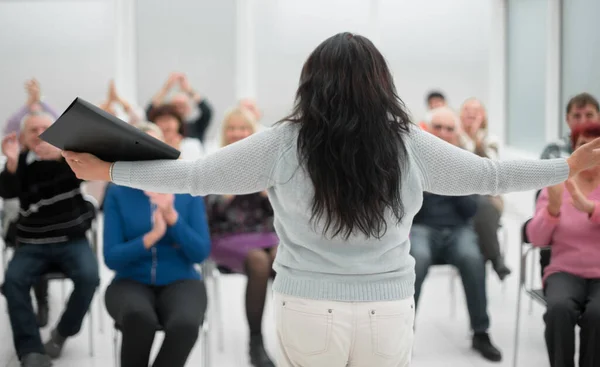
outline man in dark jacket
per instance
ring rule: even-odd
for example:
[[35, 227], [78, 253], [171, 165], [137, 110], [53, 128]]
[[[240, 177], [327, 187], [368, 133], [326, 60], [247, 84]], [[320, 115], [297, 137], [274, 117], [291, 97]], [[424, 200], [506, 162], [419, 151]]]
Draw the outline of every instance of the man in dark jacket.
[[[62, 157], [58, 149], [39, 139], [39, 135], [54, 121], [48, 114], [34, 112], [24, 117], [21, 130], [23, 146], [27, 149], [21, 153], [16, 134], [7, 135], [2, 142], [2, 151], [8, 161], [0, 176], [0, 196], [4, 198], [19, 198], [20, 210], [16, 228], [16, 249], [6, 271], [3, 289], [7, 301], [15, 348], [22, 365], [26, 367], [42, 367], [51, 366], [51, 359], [59, 356], [66, 339], [78, 333], [99, 282], [97, 259], [85, 238], [95, 212], [83, 198], [79, 181]], [[67, 275], [74, 282], [74, 289], [60, 320], [46, 344], [42, 344], [30, 296], [30, 288], [42, 275], [54, 267]]]
[[[422, 208], [414, 218], [410, 235], [411, 253], [416, 262], [415, 302], [418, 303], [423, 283], [431, 265], [440, 264], [450, 264], [457, 268], [461, 276], [464, 287], [473, 334], [472, 347], [482, 354], [484, 358], [493, 361], [501, 361], [501, 352], [492, 344], [488, 334], [489, 318], [487, 311], [486, 284], [486, 273], [485, 262], [480, 250], [472, 219], [478, 209], [477, 196], [451, 197], [424, 193]], [[454, 112], [446, 106], [432, 111], [429, 132], [452, 144], [458, 145], [458, 118]]]

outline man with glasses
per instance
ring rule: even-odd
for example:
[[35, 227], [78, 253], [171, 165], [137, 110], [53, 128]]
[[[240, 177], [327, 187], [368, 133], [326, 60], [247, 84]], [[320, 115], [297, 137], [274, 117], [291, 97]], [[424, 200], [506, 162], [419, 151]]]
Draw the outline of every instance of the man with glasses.
[[[422, 287], [430, 266], [438, 264], [450, 264], [457, 268], [461, 276], [464, 287], [473, 336], [472, 341], [472, 348], [478, 352], [486, 359], [492, 361], [500, 361], [502, 357], [501, 352], [492, 344], [488, 332], [490, 322], [487, 309], [485, 261], [479, 247], [472, 219], [477, 211], [478, 201], [475, 195], [455, 197], [424, 193], [422, 207], [415, 217], [410, 235], [411, 245], [410, 253], [414, 257], [416, 277], [415, 286], [415, 301], [417, 305]], [[441, 107], [432, 111], [429, 130], [432, 134], [451, 144], [459, 146], [459, 136], [458, 132], [459, 118], [449, 107]]]

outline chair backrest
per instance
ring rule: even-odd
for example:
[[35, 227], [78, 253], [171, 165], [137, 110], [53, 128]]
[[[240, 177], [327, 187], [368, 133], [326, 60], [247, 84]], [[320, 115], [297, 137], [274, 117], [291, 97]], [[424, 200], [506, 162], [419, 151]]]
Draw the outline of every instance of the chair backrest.
[[530, 242], [528, 238], [526, 228], [527, 230], [527, 226], [529, 223], [533, 218], [531, 218], [526, 221], [523, 224], [521, 228], [521, 237], [522, 243], [530, 244]]

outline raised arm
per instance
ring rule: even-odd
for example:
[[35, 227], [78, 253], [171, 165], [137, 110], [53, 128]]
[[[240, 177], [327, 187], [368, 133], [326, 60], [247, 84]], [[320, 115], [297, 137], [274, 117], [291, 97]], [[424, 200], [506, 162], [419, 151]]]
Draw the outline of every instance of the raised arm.
[[236, 143], [227, 146], [213, 153], [195, 161], [172, 160], [166, 161], [132, 162], [115, 162], [112, 172], [113, 182], [122, 185], [154, 192], [169, 193], [189, 193], [196, 195], [205, 196], [211, 194], [246, 194], [258, 192], [265, 190], [273, 185], [272, 173], [283, 149], [289, 140], [287, 136], [288, 127], [283, 126], [264, 130]]
[[496, 161], [481, 157], [452, 145], [432, 135], [413, 126], [409, 135], [409, 148], [422, 174], [424, 191], [441, 195], [458, 196], [474, 194], [489, 195], [496, 195], [507, 192], [522, 191], [537, 189], [552, 185], [565, 181], [569, 175], [569, 165], [565, 159]]
[[554, 231], [560, 222], [560, 213], [554, 213], [558, 215], [551, 214], [549, 208], [549, 200], [548, 189], [544, 188], [536, 202], [536, 210], [534, 216], [527, 225], [526, 229], [527, 237], [534, 246], [542, 247], [551, 245], [553, 235]]

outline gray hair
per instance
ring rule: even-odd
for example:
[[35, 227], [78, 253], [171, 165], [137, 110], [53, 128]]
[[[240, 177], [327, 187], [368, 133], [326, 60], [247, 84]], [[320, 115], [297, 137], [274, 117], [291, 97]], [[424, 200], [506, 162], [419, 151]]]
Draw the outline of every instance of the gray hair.
[[426, 117], [426, 122], [429, 126], [436, 115], [437, 116], [442, 114], [446, 114], [452, 116], [453, 122], [454, 120], [455, 127], [458, 131], [460, 129], [461, 125], [460, 119], [457, 113], [451, 108], [447, 106], [443, 106], [434, 109], [430, 111]]
[[51, 123], [55, 123], [55, 117], [53, 116], [49, 113], [45, 111], [29, 111], [20, 121], [20, 130], [24, 130], [26, 122], [31, 118], [34, 117], [43, 117], [48, 119]]
[[133, 126], [145, 133], [149, 133], [151, 132], [155, 134], [161, 138], [159, 139], [164, 139], [164, 136], [162, 130], [155, 124], [151, 122], [142, 120], [134, 123], [131, 125]]

